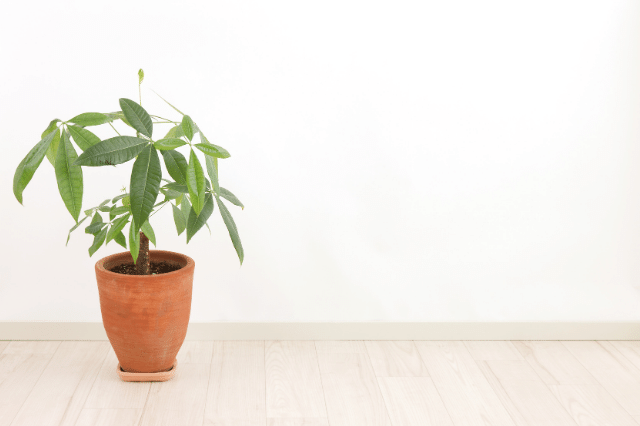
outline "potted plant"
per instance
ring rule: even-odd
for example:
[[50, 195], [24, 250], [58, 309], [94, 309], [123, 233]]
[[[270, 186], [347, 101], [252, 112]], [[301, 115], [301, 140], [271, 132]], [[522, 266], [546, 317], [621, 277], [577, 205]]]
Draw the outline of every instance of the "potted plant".
[[[120, 110], [112, 113], [83, 113], [65, 121], [57, 119], [51, 121], [38, 142], [17, 167], [13, 183], [13, 192], [22, 205], [24, 191], [45, 156], [54, 168], [59, 192], [66, 207], [76, 223], [69, 231], [67, 243], [72, 232], [86, 222], [85, 232], [95, 236], [89, 251], [90, 257], [101, 247], [113, 241], [130, 250], [100, 259], [95, 265], [103, 324], [119, 361], [118, 372], [123, 380], [166, 380], [175, 374], [175, 358], [185, 338], [190, 315], [194, 262], [190, 257], [178, 253], [149, 249], [149, 242], [156, 244], [154, 231], [150, 221], [153, 215], [167, 205], [171, 206], [178, 236], [186, 231], [187, 243], [205, 225], [217, 205], [241, 263], [245, 257], [236, 226], [222, 199], [244, 208], [236, 196], [218, 184], [218, 160], [231, 156], [223, 147], [210, 143], [192, 118], [166, 102], [182, 116], [179, 122], [149, 114], [142, 106], [140, 88], [145, 74], [140, 70], [138, 74], [140, 103], [124, 98], [119, 99]], [[104, 200], [100, 205], [85, 210], [81, 219], [83, 193], [83, 167], [115, 166], [134, 160], [128, 191]], [[114, 137], [102, 140], [87, 128], [108, 124], [115, 132]], [[120, 134], [112, 124], [119, 119], [131, 129], [132, 136]], [[170, 125], [164, 137], [156, 138], [155, 125]], [[169, 179], [163, 178], [160, 156], [163, 160]], [[188, 159], [179, 152], [179, 148], [188, 149]], [[78, 156], [74, 144], [82, 151]], [[157, 202], [161, 193], [164, 199]]]

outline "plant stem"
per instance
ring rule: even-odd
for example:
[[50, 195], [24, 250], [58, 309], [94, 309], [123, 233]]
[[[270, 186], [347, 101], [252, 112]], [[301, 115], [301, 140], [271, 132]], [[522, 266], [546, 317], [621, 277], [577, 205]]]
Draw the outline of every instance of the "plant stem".
[[178, 124], [178, 122], [173, 121], [159, 116], [153, 115], [151, 115], [151, 117], [159, 119], [166, 120], [168, 122], [175, 123], [173, 124]]
[[143, 232], [140, 232], [140, 248], [138, 257], [136, 265], [136, 269], [137, 275], [150, 275], [150, 269], [149, 246], [149, 240]]
[[113, 123], [109, 123], [109, 124], [118, 135], [121, 136], [120, 134], [112, 124]]

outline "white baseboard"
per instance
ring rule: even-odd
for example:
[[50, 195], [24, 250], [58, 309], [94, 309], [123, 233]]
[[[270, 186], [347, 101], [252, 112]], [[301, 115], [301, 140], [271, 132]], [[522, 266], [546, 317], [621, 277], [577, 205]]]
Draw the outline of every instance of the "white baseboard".
[[[640, 340], [640, 322], [343, 322], [260, 322], [256, 323], [244, 322], [217, 322], [213, 323], [190, 323], [186, 340]], [[107, 340], [107, 336], [101, 323], [63, 322], [0, 322], [0, 340]]]

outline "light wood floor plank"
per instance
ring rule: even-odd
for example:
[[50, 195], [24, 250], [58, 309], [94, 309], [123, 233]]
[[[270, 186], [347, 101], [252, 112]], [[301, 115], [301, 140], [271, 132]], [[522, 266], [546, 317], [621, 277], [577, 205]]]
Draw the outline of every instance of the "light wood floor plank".
[[364, 341], [315, 341], [316, 350], [318, 354], [325, 353], [367, 353], [366, 345]]
[[214, 341], [185, 341], [182, 346], [176, 358], [179, 366], [188, 363], [211, 364], [213, 353]]
[[5, 348], [9, 345], [10, 341], [0, 341], [0, 355], [2, 354]]
[[529, 424], [517, 408], [508, 395], [498, 378], [488, 365], [486, 361], [475, 361], [508, 413], [514, 422], [516, 426], [529, 426]]
[[53, 356], [61, 342], [11, 342], [5, 348], [0, 358], [0, 425], [10, 425]]
[[367, 341], [365, 344], [372, 364], [377, 377], [428, 377], [428, 371], [424, 365], [415, 345], [412, 341]]
[[445, 407], [443, 402], [431, 379], [427, 377], [379, 377], [378, 380], [388, 411], [393, 426], [411, 426], [415, 425], [426, 426], [454, 426], [451, 418]]
[[637, 426], [636, 422], [612, 396], [600, 385], [548, 385], [552, 392], [570, 414], [579, 426]]
[[89, 409], [85, 408], [81, 412], [75, 426], [138, 426], [142, 413], [142, 409]]
[[474, 360], [522, 360], [524, 359], [515, 347], [511, 341], [465, 341], [464, 343]]
[[234, 425], [243, 426], [266, 425], [265, 362], [264, 341], [225, 341], [223, 342], [214, 342], [213, 354], [205, 412], [205, 425], [218, 426]]
[[326, 418], [327, 416], [318, 363], [314, 341], [266, 341], [265, 345], [266, 373], [266, 410], [268, 418]]
[[513, 341], [514, 345], [520, 352], [542, 380], [547, 384], [597, 384], [597, 381], [560, 341]]
[[572, 418], [551, 392], [548, 387], [540, 378], [526, 361], [485, 361], [497, 378], [511, 401], [530, 426], [577, 426]]
[[66, 341], [61, 343], [13, 421], [12, 425], [65, 426], [74, 426], [78, 418], [109, 348], [109, 343], [101, 341]]
[[176, 376], [167, 382], [158, 382], [152, 383], [142, 417], [140, 426], [171, 426], [175, 425], [188, 426], [202, 426], [204, 421], [204, 412], [210, 373], [210, 364], [200, 363], [184, 363], [178, 365]]
[[150, 386], [150, 382], [125, 382], [120, 379], [116, 370], [118, 362], [115, 352], [110, 347], [107, 356], [102, 364], [98, 375], [90, 392], [86, 402], [84, 408], [112, 408], [143, 409], [149, 392]]
[[579, 361], [598, 381], [625, 409], [631, 416], [640, 415], [640, 371], [628, 360], [613, 347], [609, 347], [609, 350], [597, 342], [589, 341], [562, 342]]
[[453, 421], [456, 426], [513, 426], [514, 422], [511, 418], [495, 392], [462, 342], [450, 341], [416, 341], [415, 343], [434, 383]]
[[366, 353], [331, 353], [319, 352], [318, 356], [329, 421], [331, 426], [391, 426], [382, 396], [378, 386], [374, 372]]
[[267, 422], [267, 426], [329, 426], [328, 419], [326, 418], [302, 418], [294, 419], [274, 418], [270, 418]]
[[[627, 359], [638, 369], [640, 369], [640, 341], [609, 341], [608, 344], [614, 347]], [[602, 341], [601, 344], [605, 344]]]

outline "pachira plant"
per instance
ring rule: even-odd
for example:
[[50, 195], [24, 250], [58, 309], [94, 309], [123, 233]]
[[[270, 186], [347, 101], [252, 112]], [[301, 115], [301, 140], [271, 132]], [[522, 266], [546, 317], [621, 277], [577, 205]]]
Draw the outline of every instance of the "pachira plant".
[[[72, 232], [88, 221], [85, 232], [95, 236], [89, 251], [90, 257], [102, 246], [114, 241], [130, 251], [136, 266], [136, 274], [150, 275], [149, 241], [156, 245], [155, 234], [150, 222], [151, 217], [165, 206], [170, 204], [178, 236], [186, 231], [187, 243], [208, 221], [217, 205], [239, 259], [243, 262], [244, 252], [234, 220], [222, 199], [244, 209], [243, 205], [233, 193], [219, 185], [218, 160], [231, 157], [227, 150], [210, 142], [192, 118], [161, 98], [181, 116], [179, 122], [150, 114], [142, 107], [141, 86], [145, 74], [140, 70], [138, 74], [139, 102], [124, 98], [119, 99], [120, 110], [112, 113], [89, 112], [80, 114], [66, 121], [54, 118], [41, 136], [41, 140], [35, 145], [18, 166], [14, 176], [13, 189], [15, 197], [22, 204], [24, 191], [45, 156], [54, 168], [59, 193], [67, 209], [76, 223], [69, 231], [67, 243]], [[84, 210], [84, 217], [80, 218], [84, 191], [82, 167], [99, 167], [120, 165], [132, 160], [133, 164], [128, 190], [123, 187], [123, 193], [104, 200], [97, 206]], [[102, 125], [110, 125], [116, 136], [102, 140], [87, 128]], [[122, 121], [135, 135], [121, 135], [112, 124], [118, 120]], [[171, 126], [163, 138], [154, 136], [154, 126], [159, 124]], [[160, 156], [162, 158], [170, 179], [163, 178]], [[186, 150], [187, 159], [178, 149]], [[165, 197], [158, 202], [159, 194]], [[124, 231], [128, 224], [127, 238]], [[74, 144], [82, 153], [77, 153]]]

